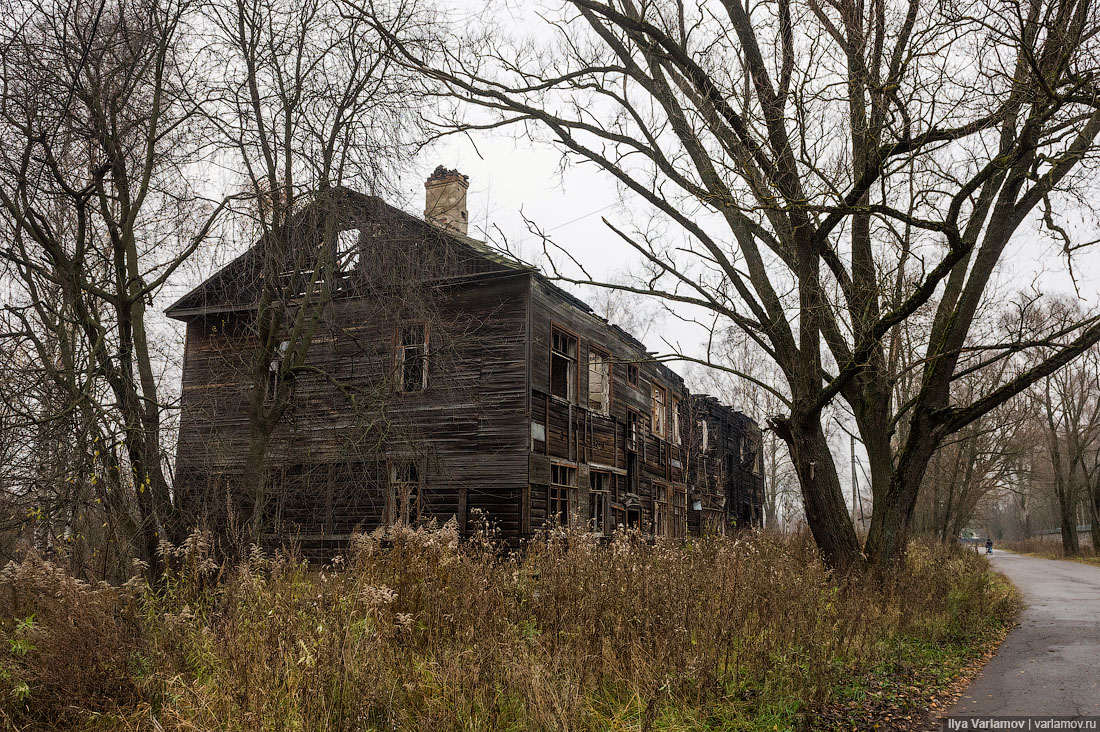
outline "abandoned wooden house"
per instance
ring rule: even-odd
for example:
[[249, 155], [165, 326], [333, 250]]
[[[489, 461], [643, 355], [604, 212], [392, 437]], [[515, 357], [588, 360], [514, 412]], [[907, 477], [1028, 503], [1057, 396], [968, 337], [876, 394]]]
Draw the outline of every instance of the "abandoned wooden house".
[[388, 523], [456, 520], [463, 533], [473, 531], [483, 517], [509, 539], [521, 539], [551, 524], [577, 524], [605, 534], [622, 524], [667, 537], [759, 524], [763, 499], [759, 428], [751, 419], [708, 396], [689, 394], [682, 378], [647, 352], [643, 344], [535, 271], [467, 236], [466, 177], [441, 167], [428, 179], [425, 219], [409, 215], [373, 197], [338, 188], [304, 205], [280, 235], [270, 234], [170, 307], [167, 315], [187, 323], [176, 479], [183, 500], [213, 521], [231, 521], [233, 512], [252, 517], [271, 537], [296, 535], [309, 552], [327, 552], [357, 532]]

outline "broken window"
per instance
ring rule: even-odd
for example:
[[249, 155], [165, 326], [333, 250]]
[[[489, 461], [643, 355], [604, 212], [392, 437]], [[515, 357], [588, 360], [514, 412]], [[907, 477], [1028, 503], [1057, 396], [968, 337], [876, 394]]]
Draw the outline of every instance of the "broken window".
[[680, 398], [673, 396], [671, 404], [671, 439], [674, 445], [681, 445], [680, 424], [680, 417], [679, 413], [680, 407]]
[[589, 354], [588, 377], [588, 409], [603, 415], [608, 415], [610, 411], [611, 377], [611, 359], [608, 353], [595, 349], [590, 349]]
[[632, 450], [639, 450], [644, 431], [644, 417], [639, 413], [632, 410], [629, 413], [629, 443]]
[[355, 271], [359, 265], [361, 247], [360, 246], [360, 231], [356, 229], [341, 230], [337, 235], [336, 248], [336, 272], [341, 273]]
[[639, 383], [639, 369], [638, 364], [627, 364], [627, 381], [629, 385], [637, 387]]
[[654, 483], [654, 535], [659, 536], [669, 535], [669, 516], [668, 493], [668, 487], [662, 484]]
[[406, 393], [426, 390], [428, 379], [428, 330], [426, 325], [422, 323], [400, 325], [398, 329], [395, 361], [398, 391]]
[[551, 464], [551, 484], [549, 488], [547, 518], [548, 523], [566, 526], [569, 522], [571, 509], [570, 502], [570, 496], [576, 484], [576, 468], [564, 465]]
[[550, 366], [550, 391], [552, 395], [574, 402], [575, 398], [577, 358], [577, 338], [555, 327], [552, 331]]
[[698, 424], [700, 428], [701, 442], [701, 450], [705, 452], [710, 449], [709, 438], [709, 430], [707, 420], [699, 420]]
[[652, 414], [651, 421], [653, 432], [661, 437], [666, 437], [666, 415], [667, 393], [665, 388], [654, 382], [652, 393]]
[[682, 487], [676, 487], [673, 492], [672, 521], [671, 531], [674, 536], [678, 537], [682, 537], [686, 535], [687, 523], [687, 497], [686, 486]]
[[421, 517], [421, 482], [419, 466], [414, 462], [410, 461], [395, 462], [391, 467], [389, 506], [388, 517], [389, 523], [410, 525], [416, 523]]
[[283, 367], [283, 363], [289, 348], [289, 341], [283, 340], [279, 344], [269, 364], [265, 389], [265, 397], [264, 401], [267, 403], [273, 402], [277, 397], [282, 377]]
[[596, 532], [605, 533], [606, 529], [606, 519], [611, 490], [612, 477], [610, 473], [599, 471], [590, 471], [589, 520], [591, 526]]

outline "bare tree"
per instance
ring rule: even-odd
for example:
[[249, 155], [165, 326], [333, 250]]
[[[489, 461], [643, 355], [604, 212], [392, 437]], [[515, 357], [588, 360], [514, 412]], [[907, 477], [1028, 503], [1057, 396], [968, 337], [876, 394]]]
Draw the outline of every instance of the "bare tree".
[[[218, 30], [211, 48], [221, 73], [207, 80], [207, 117], [233, 170], [240, 176], [248, 204], [237, 211], [260, 243], [247, 255], [251, 260], [238, 287], [254, 295], [255, 308], [245, 327], [256, 344], [250, 364], [253, 385], [248, 416], [250, 434], [242, 488], [247, 497], [247, 522], [258, 535], [272, 483], [266, 469], [272, 437], [293, 404], [294, 379], [309, 371], [309, 354], [319, 333], [326, 333], [326, 314], [337, 290], [345, 285], [350, 271], [373, 263], [359, 261], [360, 240], [381, 243], [381, 232], [360, 231], [355, 213], [362, 205], [348, 199], [344, 186], [377, 194], [387, 190], [417, 138], [418, 101], [407, 71], [391, 62], [374, 27], [362, 19], [345, 15], [339, 5], [323, 0], [218, 0], [207, 7], [207, 20]], [[397, 26], [427, 22], [415, 4], [399, 3], [386, 10], [386, 23]], [[360, 407], [371, 401], [360, 394]]]
[[[0, 253], [13, 297], [4, 307], [2, 332], [29, 368], [18, 418], [37, 436], [36, 450], [58, 459], [50, 468], [38, 464], [40, 480], [90, 481], [89, 492], [75, 492], [60, 504], [41, 503], [66, 524], [86, 502], [109, 512], [120, 543], [134, 546], [137, 556], [154, 565], [159, 539], [173, 536], [177, 525], [162, 439], [162, 403], [147, 312], [153, 297], [201, 242], [221, 207], [205, 203], [188, 187], [185, 167], [199, 157], [191, 129], [196, 110], [184, 94], [190, 71], [182, 52], [191, 6], [186, 2], [150, 0], [38, 0], [17, 3], [5, 17], [0, 55], [3, 87], [0, 114], [0, 221], [5, 237]], [[70, 538], [77, 533], [71, 524], [64, 529]]]
[[[1100, 354], [1095, 347], [1068, 367], [1046, 378], [1030, 392], [1036, 415], [1040, 415], [1050, 469], [1051, 487], [1056, 501], [1064, 553], [1068, 556], [1078, 555], [1081, 549], [1077, 530], [1079, 508], [1083, 502], [1091, 516], [1095, 514], [1090, 486], [1097, 470], [1095, 458], [1100, 448]], [[1035, 314], [1036, 318], [1060, 322], [1079, 318], [1080, 308], [1073, 301], [1055, 300]]]
[[[1054, 346], [1050, 355], [966, 404], [951, 401], [965, 349], [983, 346], [987, 362], [1010, 356], [1027, 344], [975, 344], [971, 330], [995, 271], [1013, 237], [1044, 223], [1068, 257], [1080, 244], [1057, 222], [1058, 210], [1081, 202], [1100, 124], [1094, 80], [1097, 69], [1095, 7], [1087, 0], [1041, 0], [949, 6], [911, 0], [890, 5], [840, 0], [775, 0], [756, 4], [573, 0], [545, 13], [554, 44], [510, 43], [506, 34], [473, 29], [463, 40], [443, 38], [426, 52], [421, 30], [375, 23], [402, 64], [421, 72], [437, 92], [462, 102], [446, 131], [465, 132], [521, 123], [535, 136], [547, 134], [565, 155], [597, 164], [641, 207], [648, 208], [674, 237], [607, 224], [648, 264], [648, 275], [635, 283], [607, 282], [573, 270], [556, 273], [569, 281], [628, 289], [700, 309], [741, 330], [777, 363], [787, 383], [785, 413], [771, 422], [789, 448], [803, 493], [807, 520], [824, 555], [836, 566], [855, 562], [861, 551], [822, 424], [822, 409], [839, 397], [849, 404], [868, 454], [874, 506], [865, 552], [874, 564], [887, 566], [903, 555], [916, 501], [929, 462], [942, 441], [1065, 364], [1100, 338], [1100, 325], [1092, 317], [1041, 338]], [[936, 296], [921, 330], [910, 335], [921, 354], [913, 399], [902, 404], [891, 398], [901, 342], [892, 336]], [[346, 0], [369, 18], [373, 8]]]

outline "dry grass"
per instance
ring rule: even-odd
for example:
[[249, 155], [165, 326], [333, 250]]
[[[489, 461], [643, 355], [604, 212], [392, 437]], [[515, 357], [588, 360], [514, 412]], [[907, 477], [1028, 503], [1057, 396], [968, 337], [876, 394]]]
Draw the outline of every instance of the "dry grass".
[[216, 568], [201, 535], [179, 550], [166, 547], [177, 567], [159, 589], [84, 587], [41, 561], [6, 570], [0, 588], [2, 663], [0, 716], [15, 728], [186, 730], [599, 730], [788, 729], [806, 725], [808, 716], [852, 692], [853, 678], [912, 657], [914, 647], [966, 648], [1009, 620], [1014, 602], [980, 557], [950, 548], [914, 545], [907, 568], [888, 578], [834, 577], [821, 564], [808, 541], [755, 535], [652, 546], [633, 534], [619, 534], [608, 546], [580, 533], [551, 535], [521, 555], [502, 556], [487, 540], [460, 544], [452, 527], [359, 537], [345, 562], [321, 572], [288, 558], [255, 556], [234, 568]]
[[1068, 560], [1075, 561], [1100, 567], [1100, 555], [1095, 554], [1090, 546], [1082, 546], [1080, 555], [1068, 557], [1066, 556], [1060, 539], [1050, 540], [1044, 540], [1036, 538], [999, 542], [997, 547], [1022, 554], [1044, 558]]

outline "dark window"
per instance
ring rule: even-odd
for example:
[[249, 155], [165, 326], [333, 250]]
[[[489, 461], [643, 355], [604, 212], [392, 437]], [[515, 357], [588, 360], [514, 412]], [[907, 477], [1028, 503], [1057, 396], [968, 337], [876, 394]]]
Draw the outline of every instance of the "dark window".
[[551, 484], [549, 488], [547, 521], [552, 524], [565, 525], [569, 523], [571, 515], [571, 496], [576, 484], [576, 468], [563, 465], [551, 464]]
[[571, 402], [575, 401], [576, 370], [577, 364], [577, 338], [553, 327], [552, 334], [550, 365], [550, 391], [552, 395], [565, 399]]
[[629, 385], [637, 387], [639, 382], [639, 368], [637, 364], [627, 364], [627, 380]]
[[398, 330], [396, 357], [397, 383], [398, 391], [408, 393], [426, 389], [428, 378], [428, 351], [427, 326], [422, 323], [401, 325]]
[[654, 534], [658, 536], [669, 535], [669, 522], [668, 487], [662, 484], [654, 484]]
[[612, 477], [610, 473], [599, 471], [591, 471], [590, 476], [589, 515], [590, 526], [597, 532], [605, 534], [606, 526], [607, 509], [611, 491]]
[[682, 489], [676, 488], [673, 492], [672, 523], [671, 529], [674, 536], [678, 537], [682, 537], [686, 535], [687, 521], [687, 496], [686, 487]]

